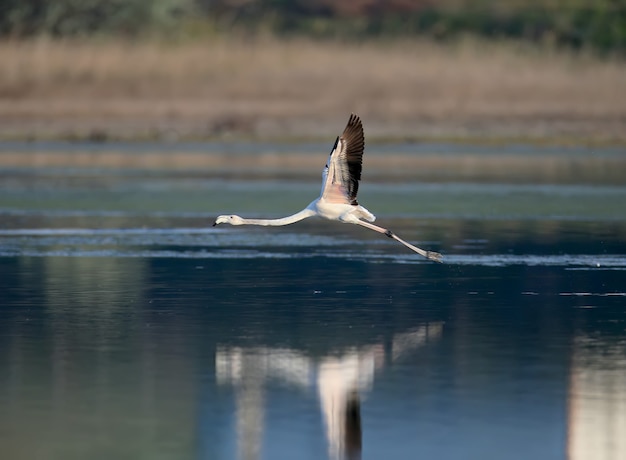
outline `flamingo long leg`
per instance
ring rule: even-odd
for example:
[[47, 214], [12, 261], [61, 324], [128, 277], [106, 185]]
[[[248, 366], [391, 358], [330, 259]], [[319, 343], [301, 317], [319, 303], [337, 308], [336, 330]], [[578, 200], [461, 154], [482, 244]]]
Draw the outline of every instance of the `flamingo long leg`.
[[407, 242], [399, 237], [389, 230], [367, 222], [361, 220], [357, 220], [352, 222], [354, 223], [370, 229], [394, 239], [410, 249], [426, 258], [437, 262], [442, 263], [442, 256], [440, 253], [432, 251], [427, 251], [417, 247]]

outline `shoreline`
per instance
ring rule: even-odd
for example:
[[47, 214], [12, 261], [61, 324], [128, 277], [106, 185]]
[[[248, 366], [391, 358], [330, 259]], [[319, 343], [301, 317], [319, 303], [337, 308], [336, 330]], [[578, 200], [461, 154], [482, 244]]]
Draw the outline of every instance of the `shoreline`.
[[[334, 116], [332, 120], [311, 116], [295, 119], [291, 116], [252, 117], [248, 115], [221, 117], [208, 114], [197, 117], [142, 116], [132, 117], [115, 116], [105, 117], [96, 112], [86, 116], [61, 116], [52, 112], [45, 115], [23, 116], [0, 115], [0, 141], [19, 141], [24, 142], [57, 141], [106, 143], [111, 142], [180, 142], [209, 141], [236, 142], [240, 141], [281, 143], [303, 141], [324, 141], [339, 134], [345, 117]], [[520, 143], [530, 145], [626, 147], [626, 120], [597, 118], [564, 119], [535, 118], [470, 117], [459, 119], [434, 120], [417, 118], [409, 120], [401, 119], [374, 120], [356, 110], [366, 124], [367, 136], [370, 143], [433, 142], [484, 145]]]
[[[317, 181], [328, 149], [327, 145], [301, 151], [297, 146], [267, 144], [258, 149], [251, 149], [250, 145], [224, 144], [219, 148], [207, 148], [204, 152], [200, 143], [193, 149], [183, 149], [174, 142], [158, 148], [133, 143], [129, 144], [85, 144], [76, 143], [71, 149], [48, 149], [45, 144], [38, 148], [27, 149], [9, 148], [0, 151], [0, 179], [14, 176], [33, 177], [53, 176], [62, 170], [65, 175], [79, 177], [132, 175], [161, 177], [267, 180], [306, 180]], [[542, 150], [531, 147], [519, 150], [495, 147], [482, 151], [447, 148], [443, 143], [444, 151], [434, 145], [421, 148], [416, 143], [414, 149], [409, 147], [400, 152], [381, 144], [372, 144], [364, 156], [364, 167], [368, 181], [377, 182], [393, 181], [446, 183], [451, 182], [484, 183], [618, 185], [626, 184], [626, 157], [619, 149], [579, 151], [555, 148]]]

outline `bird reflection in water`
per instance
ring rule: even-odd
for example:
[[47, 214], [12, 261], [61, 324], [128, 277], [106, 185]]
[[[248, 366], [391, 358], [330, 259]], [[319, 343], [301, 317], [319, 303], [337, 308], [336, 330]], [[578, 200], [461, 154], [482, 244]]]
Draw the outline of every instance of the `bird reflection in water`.
[[385, 347], [385, 342], [361, 347], [350, 347], [322, 357], [312, 357], [300, 351], [286, 348], [256, 347], [218, 347], [216, 354], [216, 371], [218, 383], [233, 385], [236, 389], [237, 444], [240, 460], [254, 460], [259, 458], [263, 436], [264, 406], [264, 386], [270, 380], [279, 380], [306, 391], [317, 391], [325, 426], [329, 457], [334, 460], [356, 460], [361, 458], [362, 444], [361, 402], [371, 388], [376, 374], [382, 370], [386, 364], [399, 360], [427, 343], [440, 337], [443, 323], [430, 323], [407, 332], [393, 335], [390, 346]]
[[568, 405], [567, 444], [567, 460], [583, 460], [592, 458], [596, 460], [614, 460], [626, 458], [626, 439], [624, 435], [626, 426], [626, 341], [621, 337], [600, 337], [588, 334], [578, 334], [574, 339], [572, 348]]
[[335, 459], [360, 459], [362, 433], [361, 428], [360, 405], [361, 394], [365, 394], [370, 388], [373, 381], [376, 367], [380, 368], [384, 362], [384, 349], [380, 344], [362, 349], [353, 349], [344, 351], [341, 355], [322, 358], [317, 366], [317, 384], [320, 403], [326, 426], [330, 458]]
[[348, 398], [346, 407], [345, 440], [345, 455], [348, 460], [356, 460], [361, 458], [362, 440], [361, 422], [360, 401], [358, 393], [354, 392]]

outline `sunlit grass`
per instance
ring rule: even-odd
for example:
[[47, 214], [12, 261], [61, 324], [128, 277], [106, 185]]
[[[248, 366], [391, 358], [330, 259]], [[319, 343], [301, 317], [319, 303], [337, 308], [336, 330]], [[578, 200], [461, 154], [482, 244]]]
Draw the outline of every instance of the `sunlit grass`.
[[0, 59], [5, 70], [0, 75], [0, 116], [4, 121], [0, 136], [83, 137], [99, 133], [104, 137], [147, 137], [167, 134], [177, 137], [208, 137], [230, 133], [240, 136], [285, 137], [319, 137], [335, 133], [351, 110], [363, 116], [370, 136], [392, 138], [500, 136], [505, 137], [624, 139], [626, 110], [626, 64], [622, 61], [529, 47], [521, 44], [465, 41], [444, 45], [418, 40], [354, 43], [324, 42], [300, 39], [282, 41], [268, 38], [251, 41], [218, 38], [172, 45], [155, 41], [126, 42], [118, 41], [5, 41], [0, 44]]

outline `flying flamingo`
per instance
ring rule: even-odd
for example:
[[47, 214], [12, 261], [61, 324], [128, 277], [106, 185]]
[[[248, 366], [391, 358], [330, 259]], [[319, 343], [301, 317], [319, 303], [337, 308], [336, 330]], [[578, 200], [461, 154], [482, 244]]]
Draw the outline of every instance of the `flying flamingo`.
[[364, 136], [361, 120], [357, 115], [351, 114], [342, 135], [337, 138], [322, 175], [322, 187], [320, 196], [301, 211], [293, 215], [277, 219], [246, 219], [236, 215], [222, 215], [218, 216], [213, 226], [223, 223], [238, 225], [282, 226], [292, 224], [309, 217], [316, 216], [332, 220], [359, 225], [375, 231], [394, 239], [415, 252], [433, 261], [441, 262], [441, 254], [433, 251], [427, 251], [417, 247], [405, 241], [389, 230], [372, 224], [376, 217], [356, 201], [357, 194], [362, 168], [362, 158], [364, 150]]

